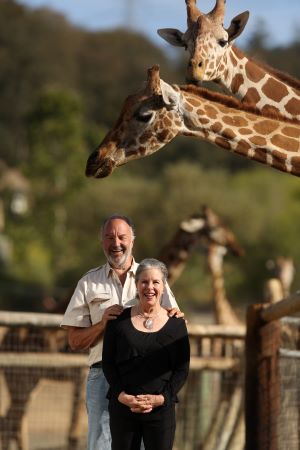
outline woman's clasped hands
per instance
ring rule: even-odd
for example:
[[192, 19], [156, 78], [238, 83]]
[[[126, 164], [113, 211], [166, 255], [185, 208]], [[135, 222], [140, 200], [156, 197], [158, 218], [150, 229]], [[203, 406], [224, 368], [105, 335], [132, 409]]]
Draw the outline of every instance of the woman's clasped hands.
[[158, 395], [148, 394], [133, 395], [127, 394], [124, 391], [119, 394], [118, 400], [123, 404], [129, 407], [132, 412], [137, 413], [148, 413], [152, 411], [156, 407], [163, 405], [165, 400], [163, 395], [159, 394]]

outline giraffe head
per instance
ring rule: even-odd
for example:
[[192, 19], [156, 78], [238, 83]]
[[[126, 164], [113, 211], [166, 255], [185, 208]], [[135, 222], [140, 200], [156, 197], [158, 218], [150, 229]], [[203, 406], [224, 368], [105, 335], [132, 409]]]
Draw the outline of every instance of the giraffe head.
[[92, 153], [88, 159], [86, 169], [86, 175], [98, 178], [103, 178], [111, 174], [116, 167], [124, 164], [131, 160], [143, 158], [157, 151], [169, 142], [178, 134], [180, 125], [179, 100], [180, 95], [179, 88], [173, 87], [161, 80], [158, 66], [154, 66], [148, 70], [148, 78], [144, 87], [141, 91], [134, 95], [127, 97], [123, 106], [120, 116], [112, 130], [107, 134], [97, 149]]
[[289, 295], [291, 286], [294, 278], [295, 272], [295, 268], [293, 260], [291, 257], [286, 257], [280, 256], [273, 260], [268, 260], [266, 264], [267, 268], [271, 270], [274, 277], [280, 281], [283, 291], [283, 295]]
[[190, 55], [187, 71], [187, 80], [190, 82], [218, 80], [225, 67], [222, 63], [228, 50], [233, 43], [234, 39], [241, 34], [249, 18], [249, 12], [246, 11], [233, 18], [228, 29], [223, 27], [226, 0], [216, 0], [216, 5], [209, 13], [204, 14], [196, 7], [196, 0], [185, 0], [187, 8], [187, 31], [184, 33], [176, 29], [168, 28], [158, 30], [158, 34], [169, 43], [175, 46], [181, 46], [188, 50]]

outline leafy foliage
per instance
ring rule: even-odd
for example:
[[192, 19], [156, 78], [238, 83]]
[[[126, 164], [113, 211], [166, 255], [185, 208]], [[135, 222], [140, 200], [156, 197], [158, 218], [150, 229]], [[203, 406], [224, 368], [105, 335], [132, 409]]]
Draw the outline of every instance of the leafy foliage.
[[[104, 262], [98, 235], [100, 224], [104, 218], [113, 213], [127, 214], [134, 220], [137, 231], [135, 254], [137, 260], [150, 255], [156, 256], [161, 248], [174, 234], [180, 221], [200, 210], [205, 203], [219, 214], [231, 228], [246, 251], [246, 256], [240, 260], [226, 255], [225, 273], [228, 296], [241, 310], [247, 303], [261, 301], [264, 280], [269, 276], [265, 264], [266, 260], [280, 255], [293, 257], [297, 266], [300, 256], [298, 236], [300, 185], [297, 178], [277, 172], [223, 151], [209, 144], [186, 138], [177, 139], [160, 152], [145, 160], [133, 162], [119, 169], [108, 179], [94, 180], [85, 178], [84, 171], [87, 156], [96, 146], [117, 117], [121, 103], [128, 94], [135, 92], [145, 79], [146, 69], [154, 64], [160, 64], [162, 76], [166, 81], [177, 82], [184, 80], [185, 64], [181, 52], [172, 60], [143, 36], [124, 29], [94, 33], [71, 26], [63, 17], [47, 9], [29, 10], [13, 0], [3, 0], [0, 4], [0, 141], [0, 162], [18, 171], [27, 178], [30, 188], [27, 193], [30, 208], [21, 214], [12, 211], [12, 200], [21, 189], [14, 183], [5, 183], [1, 171], [0, 192], [4, 207], [5, 225], [0, 232], [0, 238], [8, 239], [12, 246], [11, 258], [0, 257], [0, 305], [7, 309], [43, 310], [43, 301], [49, 297], [66, 300], [81, 275], [91, 268]], [[205, 249], [199, 246], [194, 252], [182, 276], [172, 288], [183, 309], [196, 309], [210, 304], [211, 286], [206, 270]], [[286, 48], [267, 47], [267, 34], [260, 23], [259, 28], [249, 41], [249, 51], [273, 66], [299, 77], [299, 36]]]

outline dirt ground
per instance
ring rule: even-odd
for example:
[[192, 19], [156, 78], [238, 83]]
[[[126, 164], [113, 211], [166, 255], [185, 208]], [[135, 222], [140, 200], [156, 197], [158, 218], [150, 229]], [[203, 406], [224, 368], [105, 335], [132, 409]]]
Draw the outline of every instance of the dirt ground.
[[[73, 388], [72, 383], [64, 381], [53, 381], [44, 379], [39, 382], [37, 387], [34, 391], [29, 403], [28, 426], [29, 450], [64, 450], [66, 447], [69, 425], [70, 426], [72, 399], [72, 392]], [[2, 376], [0, 376], [0, 415], [4, 416], [9, 404], [9, 396]], [[83, 450], [85, 442], [87, 427], [87, 417], [85, 416], [82, 424], [82, 434]], [[4, 450], [15, 450], [14, 445], [10, 445], [11, 448]]]

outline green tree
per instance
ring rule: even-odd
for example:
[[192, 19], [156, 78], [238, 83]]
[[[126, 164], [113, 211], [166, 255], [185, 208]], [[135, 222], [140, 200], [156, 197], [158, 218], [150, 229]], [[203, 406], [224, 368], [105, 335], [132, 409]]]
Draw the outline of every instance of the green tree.
[[76, 28], [70, 27], [63, 17], [48, 10], [33, 11], [20, 5], [13, 0], [3, 0], [0, 4], [0, 62], [1, 66], [0, 81], [0, 93], [1, 97], [0, 112], [0, 138], [2, 143], [0, 155], [7, 163], [15, 165], [27, 159], [28, 153], [28, 147], [26, 141], [25, 119], [31, 106], [35, 101], [37, 94], [42, 87], [53, 82], [57, 84], [68, 86], [75, 86], [76, 52], [78, 48], [78, 34]]
[[22, 232], [23, 238], [19, 240], [21, 244], [16, 248], [14, 267], [14, 273], [49, 284], [55, 283], [56, 276], [62, 270], [68, 255], [68, 232], [67, 228], [68, 206], [70, 201], [84, 186], [85, 181], [84, 172], [86, 153], [84, 142], [84, 127], [80, 102], [77, 97], [71, 92], [53, 88], [42, 91], [28, 119], [30, 154], [29, 162], [23, 171], [31, 181], [31, 212], [22, 226], [12, 223], [10, 228], [15, 238]]

